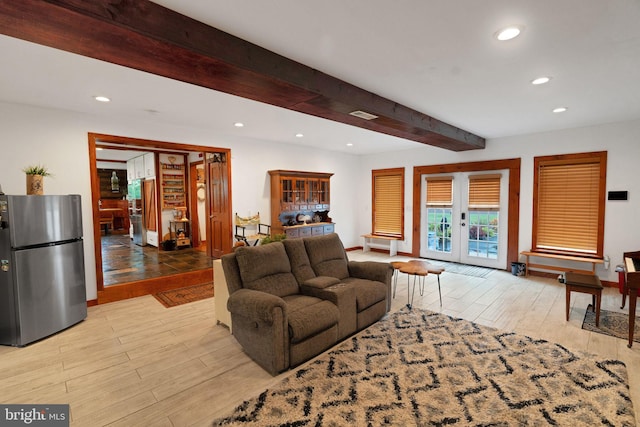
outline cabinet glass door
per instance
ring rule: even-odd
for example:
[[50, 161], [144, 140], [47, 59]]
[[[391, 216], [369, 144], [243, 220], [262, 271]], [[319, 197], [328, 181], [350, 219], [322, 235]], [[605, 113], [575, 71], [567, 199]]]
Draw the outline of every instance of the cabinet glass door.
[[305, 188], [306, 190], [305, 180], [301, 178], [294, 178], [293, 181], [293, 203], [306, 203], [306, 193]]
[[309, 189], [308, 194], [309, 196], [307, 202], [313, 204], [317, 204], [322, 202], [319, 201], [320, 197], [320, 182], [317, 180], [309, 180], [308, 183], [308, 187]]
[[281, 179], [281, 190], [282, 188], [281, 201], [283, 203], [293, 203], [293, 184], [292, 179], [288, 178], [285, 178]]
[[323, 204], [328, 204], [329, 202], [330, 197], [329, 180], [327, 179], [320, 179], [319, 184], [320, 188], [318, 196], [318, 203]]

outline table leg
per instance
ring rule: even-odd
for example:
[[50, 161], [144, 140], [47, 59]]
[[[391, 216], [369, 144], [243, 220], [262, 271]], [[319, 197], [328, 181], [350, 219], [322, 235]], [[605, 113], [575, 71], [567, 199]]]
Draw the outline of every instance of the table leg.
[[635, 317], [636, 305], [638, 294], [638, 288], [631, 288], [629, 291], [629, 336], [628, 347], [631, 348], [633, 343], [635, 323]]
[[599, 291], [597, 296], [593, 296], [595, 297], [595, 305], [594, 307], [596, 315], [596, 327], [599, 327], [600, 313], [601, 303], [602, 293], [600, 292]]
[[397, 285], [397, 279], [399, 274], [399, 270], [398, 269], [394, 269], [393, 275], [394, 277], [393, 297], [391, 298], [395, 298], [396, 291]]
[[442, 298], [441, 293], [440, 280], [440, 276], [438, 273], [437, 277], [438, 287], [440, 303], [440, 307], [442, 307]]
[[569, 321], [570, 301], [570, 289], [568, 285], [566, 288], [566, 321]]
[[413, 286], [411, 294], [411, 296], [409, 296], [410, 279], [410, 275], [408, 275], [408, 285], [407, 289], [408, 293], [408, 300], [407, 307], [411, 309], [413, 304], [414, 297], [416, 284], [416, 276], [418, 275], [413, 275], [414, 280], [413, 281]]

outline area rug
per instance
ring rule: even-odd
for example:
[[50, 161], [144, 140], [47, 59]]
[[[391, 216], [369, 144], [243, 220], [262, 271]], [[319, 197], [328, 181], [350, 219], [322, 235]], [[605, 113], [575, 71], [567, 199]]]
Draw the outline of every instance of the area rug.
[[431, 264], [439, 266], [444, 267], [446, 272], [465, 275], [470, 276], [484, 278], [496, 270], [490, 268], [478, 266], [462, 264], [458, 263], [427, 259], [429, 260], [425, 260]]
[[201, 300], [207, 298], [212, 298], [214, 295], [214, 289], [213, 282], [209, 282], [203, 284], [195, 285], [157, 293], [153, 295], [158, 301], [168, 308], [184, 304]]
[[269, 426], [377, 426], [381, 425], [416, 426], [472, 425], [477, 426], [591, 426], [596, 425], [635, 426], [635, 418], [628, 387], [626, 367], [622, 361], [597, 358], [574, 352], [560, 345], [490, 328], [428, 311], [404, 309], [387, 317], [296, 371], [272, 388], [243, 403], [229, 416], [215, 420], [212, 425]]
[[[592, 305], [589, 303], [582, 325], [582, 329], [620, 338], [626, 341], [628, 340], [629, 324], [629, 318], [628, 314], [609, 311], [601, 309], [599, 327], [595, 327], [595, 313], [592, 309]], [[636, 316], [634, 331], [634, 342], [640, 342], [640, 317]]]

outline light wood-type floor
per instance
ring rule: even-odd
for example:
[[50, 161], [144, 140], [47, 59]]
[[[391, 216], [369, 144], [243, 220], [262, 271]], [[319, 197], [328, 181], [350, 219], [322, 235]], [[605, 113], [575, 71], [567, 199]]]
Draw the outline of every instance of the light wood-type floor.
[[[215, 417], [224, 415], [244, 400], [258, 394], [285, 376], [271, 377], [248, 358], [225, 327], [216, 324], [212, 299], [166, 309], [150, 295], [89, 308], [87, 320], [59, 334], [24, 348], [0, 347], [0, 403], [70, 403], [73, 426], [208, 426]], [[581, 330], [582, 319], [591, 297], [585, 294], [572, 294], [572, 309], [569, 323], [565, 321], [565, 287], [554, 280], [536, 277], [516, 277], [505, 271], [496, 271], [484, 279], [444, 272], [442, 276], [443, 313], [488, 325], [560, 343], [571, 349], [623, 360], [627, 365], [637, 419], [640, 420], [640, 342], [628, 349], [624, 340]], [[416, 292], [414, 306], [439, 311], [436, 277], [428, 277], [424, 297]], [[618, 311], [621, 299], [617, 289], [608, 288], [604, 293], [602, 309]], [[407, 277], [401, 274], [392, 310], [399, 310], [407, 302]], [[348, 253], [351, 259], [404, 260], [403, 256], [390, 258], [385, 254], [356, 251]]]

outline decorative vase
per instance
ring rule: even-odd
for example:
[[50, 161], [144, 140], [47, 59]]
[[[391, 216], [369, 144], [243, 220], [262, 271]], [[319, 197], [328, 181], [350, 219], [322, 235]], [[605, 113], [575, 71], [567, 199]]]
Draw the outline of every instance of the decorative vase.
[[26, 175], [27, 191], [27, 195], [43, 195], [43, 175]]

